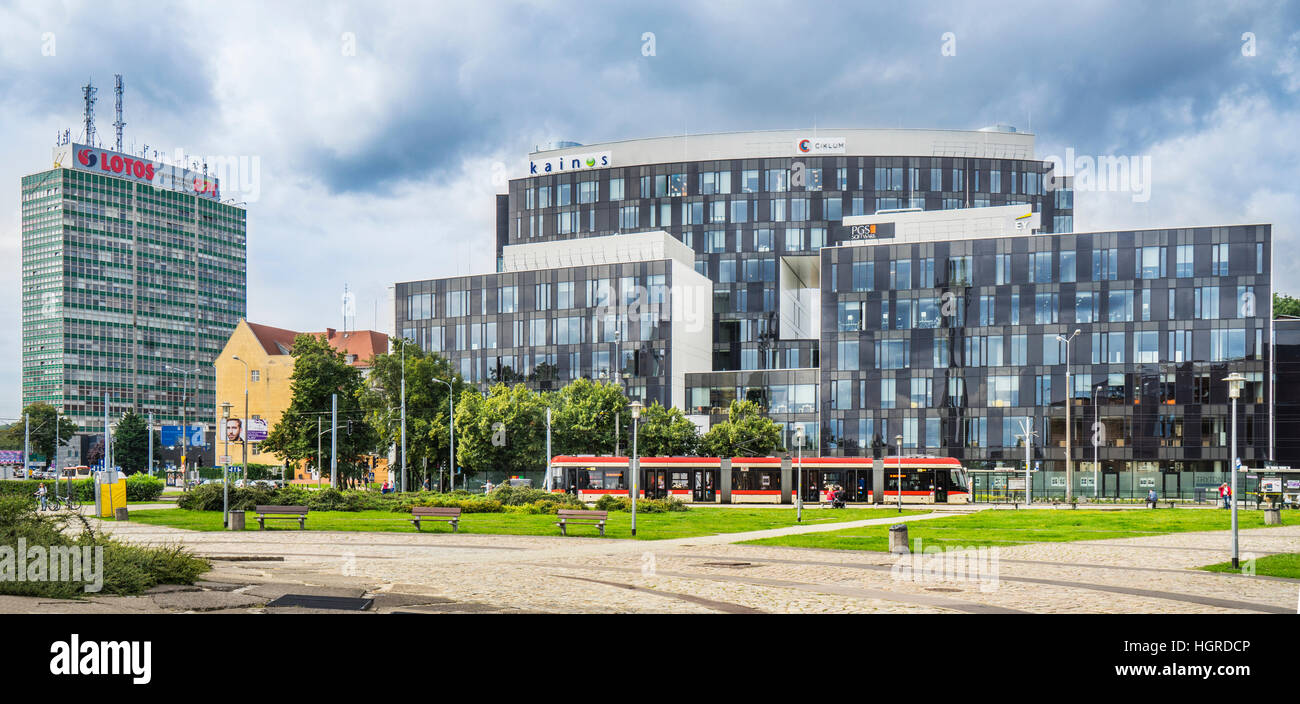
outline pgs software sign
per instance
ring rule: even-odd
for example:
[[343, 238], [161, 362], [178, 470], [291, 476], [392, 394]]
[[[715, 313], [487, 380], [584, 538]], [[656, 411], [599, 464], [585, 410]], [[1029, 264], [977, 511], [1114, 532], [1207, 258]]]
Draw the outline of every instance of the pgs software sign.
[[60, 166], [98, 174], [119, 177], [171, 190], [179, 190], [214, 199], [220, 199], [218, 180], [186, 169], [163, 163], [80, 144], [59, 145], [55, 150], [55, 163]]
[[609, 167], [612, 162], [612, 153], [608, 151], [600, 152], [562, 156], [540, 161], [530, 161], [530, 175], [537, 175], [595, 169]]

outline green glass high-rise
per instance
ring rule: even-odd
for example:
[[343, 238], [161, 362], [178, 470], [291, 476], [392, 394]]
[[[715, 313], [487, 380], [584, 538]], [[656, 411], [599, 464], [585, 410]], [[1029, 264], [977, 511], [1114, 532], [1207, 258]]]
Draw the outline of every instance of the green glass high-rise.
[[23, 405], [39, 401], [54, 405], [90, 434], [101, 430], [106, 392], [112, 418], [130, 408], [166, 423], [208, 423], [216, 416], [212, 363], [240, 319], [246, 315], [246, 208], [222, 199], [217, 180], [192, 171], [102, 149], [67, 143], [55, 147], [52, 168], [22, 178], [23, 355], [22, 360]]

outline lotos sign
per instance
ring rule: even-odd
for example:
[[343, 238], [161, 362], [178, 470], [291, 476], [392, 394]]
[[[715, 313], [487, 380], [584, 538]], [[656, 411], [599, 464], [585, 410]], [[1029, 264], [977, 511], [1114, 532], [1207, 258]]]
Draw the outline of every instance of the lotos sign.
[[58, 166], [72, 168], [77, 170], [128, 179], [157, 187], [188, 192], [214, 199], [220, 199], [219, 180], [179, 167], [134, 156], [74, 143], [56, 146], [54, 162]]

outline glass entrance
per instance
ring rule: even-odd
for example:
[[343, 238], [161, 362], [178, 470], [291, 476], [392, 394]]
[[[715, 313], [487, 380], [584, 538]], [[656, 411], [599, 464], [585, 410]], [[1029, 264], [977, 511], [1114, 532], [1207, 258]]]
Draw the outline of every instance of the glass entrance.
[[692, 476], [693, 481], [692, 488], [692, 499], [696, 502], [714, 502], [716, 499], [716, 474], [715, 470], [699, 469], [693, 471]]
[[666, 469], [642, 469], [642, 485], [641, 487], [645, 497], [651, 499], [660, 499], [665, 498], [668, 494], [668, 473]]

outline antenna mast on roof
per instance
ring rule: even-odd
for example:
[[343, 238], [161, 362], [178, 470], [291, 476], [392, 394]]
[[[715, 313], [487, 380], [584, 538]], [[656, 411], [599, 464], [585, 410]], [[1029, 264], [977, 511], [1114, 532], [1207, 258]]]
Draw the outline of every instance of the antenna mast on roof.
[[94, 120], [94, 104], [96, 101], [96, 94], [97, 90], [93, 86], [93, 80], [88, 80], [88, 84], [82, 87], [83, 91], [84, 106], [84, 125], [86, 144], [91, 146], [95, 146], [94, 137], [95, 133]]
[[125, 124], [123, 120], [123, 98], [124, 86], [123, 79], [121, 74], [115, 74], [115, 97], [116, 119], [114, 123], [115, 131], [115, 151], [122, 152], [123, 146], [123, 128]]

